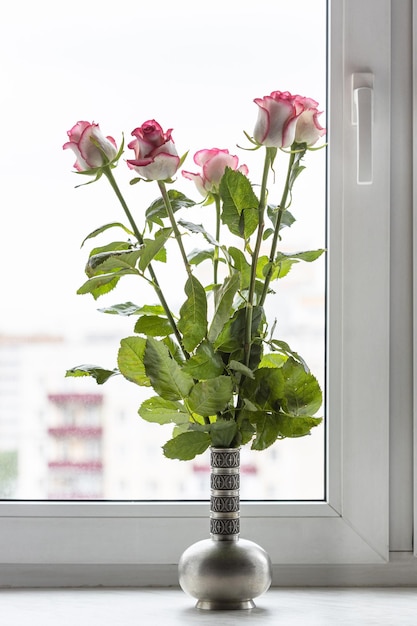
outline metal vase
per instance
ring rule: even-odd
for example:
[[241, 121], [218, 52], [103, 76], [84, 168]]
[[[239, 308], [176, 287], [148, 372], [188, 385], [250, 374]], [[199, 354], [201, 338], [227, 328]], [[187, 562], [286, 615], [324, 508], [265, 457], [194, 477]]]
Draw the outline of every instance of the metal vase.
[[199, 541], [184, 551], [179, 562], [179, 583], [184, 591], [197, 599], [196, 608], [211, 610], [250, 609], [255, 607], [253, 599], [267, 591], [271, 584], [272, 570], [270, 558], [263, 548], [253, 542], [239, 538], [240, 526], [240, 450], [235, 448], [211, 448], [211, 472], [210, 539]]

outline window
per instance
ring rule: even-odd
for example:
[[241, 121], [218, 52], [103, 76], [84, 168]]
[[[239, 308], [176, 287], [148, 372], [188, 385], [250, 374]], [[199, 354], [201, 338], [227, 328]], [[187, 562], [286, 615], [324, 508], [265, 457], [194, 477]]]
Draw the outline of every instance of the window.
[[[409, 582], [413, 573], [412, 534], [411, 292], [411, 237], [410, 228], [411, 184], [409, 132], [411, 124], [411, 2], [395, 3], [388, 0], [332, 0], [329, 5], [330, 58], [329, 241], [329, 342], [328, 385], [329, 393], [328, 468], [328, 491], [326, 501], [318, 503], [245, 503], [242, 507], [242, 535], [260, 542], [270, 553], [281, 584], [346, 584], [394, 582]], [[2, 540], [2, 581], [31, 584], [31, 573], [37, 572], [36, 584], [57, 584], [70, 584], [76, 574], [77, 584], [133, 584], [166, 583], [176, 582], [176, 562], [183, 548], [207, 534], [207, 508], [204, 503], [148, 504], [126, 503], [2, 503], [0, 529]], [[372, 73], [374, 106], [372, 155], [374, 177], [372, 185], [357, 185], [356, 129], [352, 125], [352, 74]], [[397, 122], [391, 135], [391, 118]]]
[[[326, 2], [295, 4], [230, 0], [226, 6], [216, 0], [208, 8], [191, 0], [161, 0], [151, 9], [126, 0], [122, 3], [142, 24], [157, 21], [156, 30], [142, 27], [139, 34], [124, 35], [128, 21], [124, 10], [115, 15], [112, 3], [93, 0], [82, 6], [82, 27], [75, 9], [39, 11], [45, 0], [35, 7], [27, 0], [28, 8], [22, 20], [21, 9], [11, 9], [4, 26], [5, 54], [10, 60], [8, 83], [12, 88], [4, 105], [7, 118], [15, 118], [16, 101], [23, 100], [34, 76], [42, 88], [25, 115], [26, 126], [42, 126], [42, 143], [26, 147], [26, 159], [37, 160], [40, 149], [47, 167], [45, 173], [33, 168], [25, 173], [26, 185], [19, 185], [20, 174], [14, 166], [21, 146], [10, 136], [10, 151], [4, 166], [3, 203], [12, 207], [8, 219], [11, 228], [21, 232], [21, 247], [30, 249], [36, 232], [35, 251], [30, 255], [40, 268], [36, 280], [27, 281], [28, 259], [25, 254], [14, 255], [15, 244], [6, 234], [1, 251], [2, 258], [13, 258], [13, 269], [5, 278], [4, 290], [10, 303], [16, 298], [16, 283], [23, 286], [26, 306], [9, 306], [3, 311], [0, 341], [0, 429], [8, 431], [7, 439], [0, 439], [0, 462], [5, 478], [16, 469], [10, 454], [17, 456], [17, 477], [3, 487], [12, 499], [194, 500], [207, 498], [208, 454], [192, 463], [167, 460], [161, 454], [161, 447], [171, 436], [172, 426], [149, 425], [139, 418], [136, 411], [149, 392], [116, 377], [99, 388], [93, 379], [64, 378], [65, 370], [81, 363], [97, 363], [113, 369], [120, 339], [133, 334], [134, 319], [98, 313], [96, 309], [131, 300], [139, 304], [155, 301], [155, 294], [135, 277], [123, 277], [116, 289], [95, 302], [90, 295], [76, 296], [76, 290], [85, 280], [84, 269], [89, 249], [126, 236], [114, 228], [78, 250], [80, 241], [95, 227], [126, 218], [106, 180], [75, 190], [85, 180], [71, 172], [74, 155], [61, 149], [67, 131], [79, 117], [93, 119], [120, 144], [123, 131], [128, 144], [130, 131], [154, 115], [165, 128], [174, 126], [173, 136], [180, 154], [191, 150], [183, 168], [194, 171], [193, 155], [198, 149], [220, 145], [239, 155], [240, 163], [247, 163], [252, 181], [261, 181], [261, 155], [235, 146], [252, 147], [242, 131], [252, 133], [258, 110], [252, 99], [278, 88], [314, 97], [326, 109]], [[325, 496], [325, 428], [320, 425], [308, 438], [288, 440], [261, 454], [242, 449], [242, 467], [247, 476], [241, 487], [243, 499], [322, 500]], [[268, 319], [277, 319], [276, 338], [282, 338], [304, 357], [323, 386], [324, 376], [325, 256], [313, 263], [300, 263], [276, 286], [277, 296], [268, 300]], [[281, 248], [287, 252], [325, 248], [325, 203], [326, 153], [322, 150], [306, 154], [306, 170], [297, 182], [292, 209], [297, 221], [284, 235]], [[115, 175], [141, 229], [143, 212], [160, 193], [156, 184], [129, 186], [133, 174], [124, 163], [130, 152], [127, 147]], [[181, 266], [174, 245], [165, 267], [156, 262], [156, 272], [170, 305], [178, 311], [184, 300]], [[297, 24], [298, 38], [311, 50], [307, 59], [298, 46], [290, 66], [281, 60], [292, 47], [291, 29], [276, 40], [274, 23]], [[182, 212], [182, 217], [214, 231], [212, 206]], [[275, 161], [277, 184], [271, 186], [270, 202], [279, 202], [287, 162], [283, 153]], [[200, 197], [193, 184], [179, 175], [173, 187], [198, 201]], [[251, 28], [258, 15], [263, 14], [264, 28]], [[101, 431], [93, 437], [89, 428], [92, 417]], [[206, 242], [196, 243], [184, 238], [187, 251]], [[111, 42], [112, 54], [95, 55]], [[251, 54], [246, 58], [245, 40], [251, 40]], [[164, 51], [174, 49], [168, 66]], [[78, 28], [77, 47], [71, 35]], [[167, 89], [176, 96], [167, 99]], [[77, 432], [62, 426], [77, 426]]]

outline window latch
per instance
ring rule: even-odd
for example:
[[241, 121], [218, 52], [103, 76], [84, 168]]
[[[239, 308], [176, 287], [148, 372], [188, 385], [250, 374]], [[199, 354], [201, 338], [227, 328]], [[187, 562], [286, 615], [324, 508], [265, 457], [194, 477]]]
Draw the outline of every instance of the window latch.
[[357, 134], [357, 184], [372, 184], [373, 178], [373, 81], [374, 77], [372, 73], [356, 73], [352, 75], [352, 124], [356, 126]]

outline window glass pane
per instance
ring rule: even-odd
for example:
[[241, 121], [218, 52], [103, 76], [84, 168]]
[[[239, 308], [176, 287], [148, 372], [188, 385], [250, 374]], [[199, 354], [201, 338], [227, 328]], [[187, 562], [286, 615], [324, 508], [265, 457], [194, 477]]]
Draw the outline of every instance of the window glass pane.
[[[117, 377], [100, 387], [88, 378], [64, 378], [66, 369], [84, 362], [113, 368], [120, 339], [132, 333], [133, 319], [101, 314], [96, 309], [129, 300], [141, 303], [140, 286], [130, 279], [96, 303], [89, 295], [75, 295], [83, 281], [87, 250], [79, 247], [87, 233], [106, 223], [123, 220], [122, 212], [105, 179], [75, 190], [82, 180], [72, 172], [72, 155], [61, 150], [68, 130], [78, 120], [94, 121], [117, 141], [148, 119], [157, 119], [165, 129], [171, 127], [179, 154], [190, 151], [185, 169], [193, 171], [192, 155], [201, 148], [227, 148], [249, 167], [251, 180], [260, 180], [259, 156], [236, 147], [249, 145], [242, 131], [252, 134], [258, 110], [253, 100], [277, 90], [313, 97], [324, 110], [326, 95], [326, 1], [243, 0], [213, 1], [206, 5], [185, 0], [156, 0], [150, 6], [128, 0], [75, 2], [68, 8], [41, 0], [35, 3], [24, 0], [9, 6], [0, 23], [3, 141], [0, 195], [3, 217], [0, 239], [3, 303], [0, 324], [0, 498], [33, 499], [192, 499], [207, 498], [208, 456], [186, 463], [163, 459], [160, 447], [170, 436], [170, 428], [144, 423], [136, 414], [145, 392]], [[266, 452], [242, 451], [242, 499], [322, 499], [324, 495], [324, 429], [321, 425], [307, 438], [281, 441]], [[312, 264], [300, 262], [278, 286], [269, 306], [272, 316], [277, 316], [278, 335], [301, 354], [324, 386], [324, 263], [322, 259]], [[282, 251], [317, 249], [325, 246], [325, 150], [306, 153], [305, 170], [296, 184], [292, 210], [298, 220], [282, 240]], [[142, 212], [159, 194], [156, 184], [128, 185], [132, 175], [122, 161], [115, 172], [131, 207]], [[178, 309], [183, 300], [183, 279], [177, 280], [177, 265], [171, 260], [165, 286], [171, 306]], [[180, 176], [174, 187], [196, 200], [198, 194], [191, 183]], [[277, 185], [271, 192], [271, 201], [279, 202], [281, 170], [277, 169]], [[200, 208], [203, 222], [210, 207]]]

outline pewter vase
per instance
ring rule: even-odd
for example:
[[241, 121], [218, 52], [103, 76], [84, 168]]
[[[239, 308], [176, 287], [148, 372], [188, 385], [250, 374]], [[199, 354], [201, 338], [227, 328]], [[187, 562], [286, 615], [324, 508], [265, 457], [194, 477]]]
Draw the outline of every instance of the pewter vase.
[[185, 592], [197, 599], [196, 608], [211, 610], [251, 609], [255, 607], [254, 599], [267, 591], [271, 583], [272, 571], [270, 558], [263, 548], [253, 542], [239, 537], [240, 527], [240, 450], [235, 448], [211, 448], [211, 470], [210, 539], [199, 541], [184, 551], [179, 562], [179, 582]]

